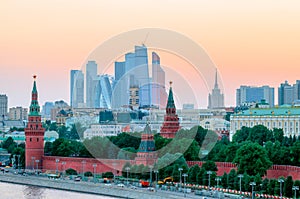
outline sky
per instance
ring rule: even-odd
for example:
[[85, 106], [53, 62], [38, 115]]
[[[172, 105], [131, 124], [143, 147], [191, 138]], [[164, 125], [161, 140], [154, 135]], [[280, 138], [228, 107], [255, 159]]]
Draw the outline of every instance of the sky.
[[[275, 102], [277, 102], [277, 86], [286, 80], [293, 84], [299, 78], [300, 67], [300, 2], [296, 0], [254, 0], [250, 1], [232, 0], [221, 1], [181, 0], [133, 0], [121, 1], [111, 0], [107, 1], [95, 0], [79, 1], [65, 0], [30, 0], [26, 1], [6, 0], [1, 1], [0, 12], [0, 93], [9, 95], [9, 107], [21, 105], [27, 107], [30, 103], [30, 94], [32, 87], [32, 75], [36, 74], [41, 105], [45, 102], [63, 99], [69, 102], [69, 73], [71, 69], [80, 69], [91, 52], [99, 45], [115, 35], [135, 29], [152, 27], [168, 29], [185, 35], [203, 48], [217, 67], [222, 80], [225, 96], [225, 106], [235, 105], [235, 91], [241, 85], [251, 85], [255, 86], [268, 85], [275, 87]], [[207, 107], [207, 90], [203, 90], [200, 106]], [[162, 64], [169, 65], [170, 61], [166, 55], [165, 61], [161, 55]], [[197, 88], [199, 84], [194, 84], [190, 86]]]

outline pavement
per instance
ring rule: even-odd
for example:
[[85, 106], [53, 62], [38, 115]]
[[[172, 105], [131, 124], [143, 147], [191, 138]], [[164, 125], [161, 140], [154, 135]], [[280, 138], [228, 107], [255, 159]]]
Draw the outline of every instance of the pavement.
[[[75, 182], [74, 180], [60, 179], [50, 179], [44, 175], [28, 175], [26, 176], [15, 174], [12, 171], [7, 173], [0, 173], [0, 181], [4, 182], [25, 185], [37, 186], [39, 187], [71, 191], [83, 193], [101, 195], [119, 198], [133, 198], [154, 199], [159, 199], [168, 198], [172, 199], [189, 198], [193, 198], [202, 199], [203, 196], [196, 195], [193, 193], [186, 193], [185, 195], [181, 192], [168, 191], [160, 190], [154, 191], [150, 191], [146, 188], [119, 187], [116, 184], [106, 185], [104, 183], [84, 182], [86, 181]], [[210, 197], [204, 197], [208, 199]]]

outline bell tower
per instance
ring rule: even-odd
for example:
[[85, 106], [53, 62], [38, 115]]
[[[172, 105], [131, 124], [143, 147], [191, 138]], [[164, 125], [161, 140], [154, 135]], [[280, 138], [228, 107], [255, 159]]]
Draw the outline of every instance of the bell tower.
[[36, 75], [33, 76], [34, 79], [32, 92], [30, 109], [28, 117], [28, 123], [25, 129], [25, 135], [26, 139], [25, 144], [25, 168], [28, 169], [41, 169], [42, 167], [42, 157], [44, 154], [44, 134], [45, 130], [42, 126], [40, 111], [40, 107], [38, 103], [38, 94], [36, 86]]

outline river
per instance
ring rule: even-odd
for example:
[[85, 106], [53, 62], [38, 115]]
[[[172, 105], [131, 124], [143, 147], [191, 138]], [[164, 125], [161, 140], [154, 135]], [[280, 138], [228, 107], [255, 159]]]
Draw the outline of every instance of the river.
[[1, 199], [54, 199], [113, 199], [113, 197], [101, 196], [89, 194], [83, 194], [74, 192], [58, 190], [54, 189], [42, 188], [34, 186], [19, 185], [7, 183], [4, 183], [0, 182], [0, 189]]

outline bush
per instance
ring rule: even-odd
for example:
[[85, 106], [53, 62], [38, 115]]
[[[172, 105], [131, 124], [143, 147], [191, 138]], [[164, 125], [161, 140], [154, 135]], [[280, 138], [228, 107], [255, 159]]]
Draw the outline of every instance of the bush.
[[115, 175], [111, 172], [105, 172], [107, 173], [103, 173], [102, 176], [104, 178], [113, 178], [114, 176]]
[[77, 171], [71, 168], [70, 168], [66, 170], [66, 175], [77, 175], [78, 174]]
[[93, 176], [93, 173], [89, 171], [85, 172], [84, 175], [85, 177], [89, 177]]

